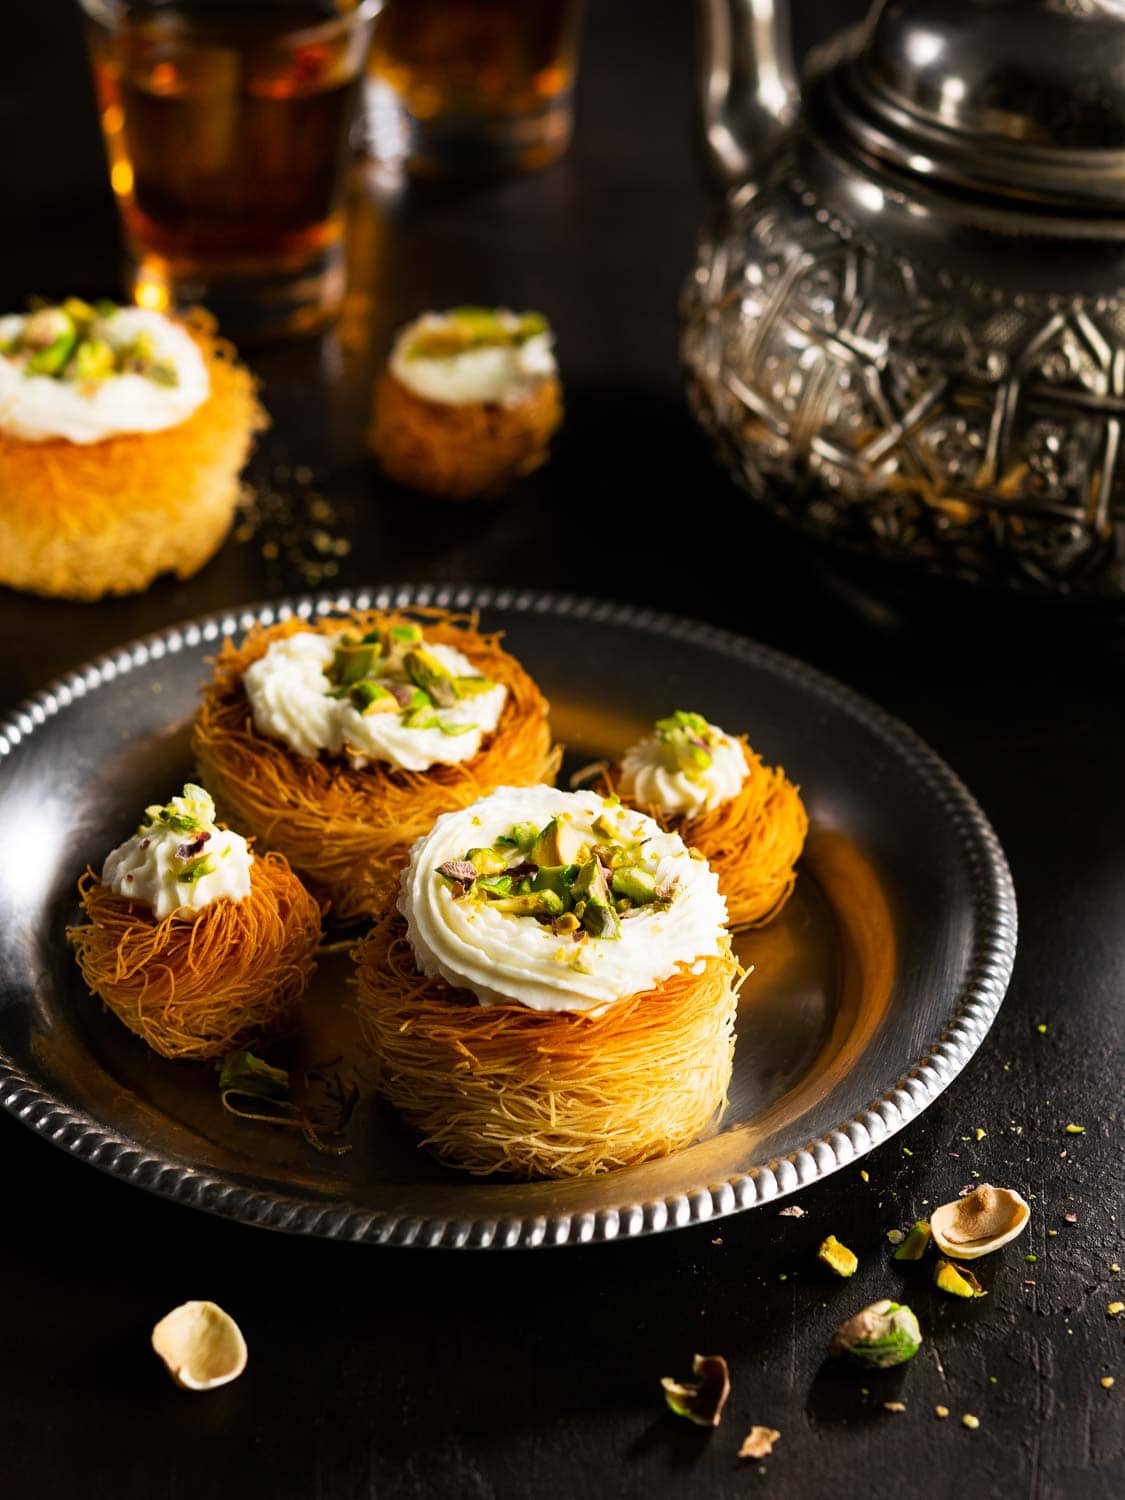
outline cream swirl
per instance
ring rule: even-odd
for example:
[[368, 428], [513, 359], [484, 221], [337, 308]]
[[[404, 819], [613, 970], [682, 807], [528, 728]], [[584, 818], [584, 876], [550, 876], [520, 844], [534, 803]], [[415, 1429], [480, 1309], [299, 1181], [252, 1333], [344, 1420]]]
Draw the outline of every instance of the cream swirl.
[[512, 337], [512, 342], [483, 343], [477, 346], [431, 354], [424, 352], [428, 341], [438, 341], [457, 326], [459, 314], [427, 313], [404, 328], [396, 338], [390, 360], [390, 371], [400, 383], [420, 398], [447, 405], [484, 404], [516, 405], [534, 392], [557, 371], [551, 331], [543, 328], [527, 337], [518, 337], [522, 319], [504, 309], [489, 314], [501, 332]]
[[[715, 875], [704, 861], [692, 857], [677, 834], [664, 832], [652, 819], [587, 792], [568, 792], [545, 786], [499, 789], [469, 807], [443, 815], [413, 849], [402, 878], [399, 908], [406, 919], [409, 938], [422, 973], [473, 993], [484, 1007], [514, 1001], [539, 1011], [593, 1011], [653, 987], [685, 965], [693, 966], [721, 952], [727, 913]], [[591, 826], [596, 818], [609, 819], [624, 840], [644, 842], [645, 859], [656, 868], [661, 885], [676, 892], [668, 905], [637, 906], [621, 918], [619, 938], [576, 942], [533, 919], [513, 916], [482, 903], [457, 898], [437, 868], [448, 861], [461, 859], [467, 847], [490, 845], [521, 823], [545, 827], [557, 817], [597, 841]]]
[[[125, 434], [153, 432], [177, 426], [189, 418], [210, 395], [210, 376], [200, 349], [185, 328], [156, 312], [138, 308], [119, 308], [95, 321], [90, 332], [116, 352], [143, 338], [148, 341], [154, 360], [175, 372], [175, 383], [162, 384], [142, 373], [119, 373], [95, 380], [61, 379], [53, 375], [29, 373], [17, 357], [0, 355], [0, 432], [30, 443], [61, 439], [85, 446]], [[0, 349], [18, 342], [29, 320], [25, 315], [0, 316]]]
[[149, 905], [157, 922], [182, 909], [199, 910], [224, 897], [238, 903], [250, 893], [252, 854], [245, 839], [236, 833], [216, 827], [214, 802], [203, 789], [188, 783], [182, 796], [172, 798], [164, 807], [149, 807], [139, 831], [105, 858], [100, 880], [116, 894]]
[[[457, 764], [478, 753], [485, 734], [497, 729], [508, 693], [503, 684], [492, 684], [486, 691], [442, 709], [435, 716], [444, 727], [411, 727], [399, 713], [362, 714], [347, 698], [331, 697], [332, 683], [326, 674], [343, 635], [303, 631], [270, 643], [266, 653], [246, 670], [243, 681], [257, 733], [280, 740], [304, 758], [346, 753], [357, 770], [376, 760], [407, 771], [424, 771], [436, 764]], [[435, 644], [426, 648], [451, 675], [472, 675], [476, 670], [469, 658], [451, 646]]]
[[706, 755], [710, 757], [709, 765], [686, 768], [678, 762], [667, 741], [658, 733], [644, 738], [629, 748], [621, 760], [620, 789], [623, 796], [637, 805], [657, 808], [668, 816], [692, 818], [721, 805], [736, 796], [748, 774], [748, 766], [743, 748], [738, 740], [712, 725], [707, 723]]

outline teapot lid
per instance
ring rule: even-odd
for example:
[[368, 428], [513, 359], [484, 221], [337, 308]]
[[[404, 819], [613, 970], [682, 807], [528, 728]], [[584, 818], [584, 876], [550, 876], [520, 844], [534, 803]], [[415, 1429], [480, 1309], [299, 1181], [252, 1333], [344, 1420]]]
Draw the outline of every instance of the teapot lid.
[[858, 47], [824, 79], [828, 105], [840, 125], [867, 154], [936, 182], [1058, 208], [1119, 211], [1125, 203], [1125, 0], [885, 0], [861, 32]]

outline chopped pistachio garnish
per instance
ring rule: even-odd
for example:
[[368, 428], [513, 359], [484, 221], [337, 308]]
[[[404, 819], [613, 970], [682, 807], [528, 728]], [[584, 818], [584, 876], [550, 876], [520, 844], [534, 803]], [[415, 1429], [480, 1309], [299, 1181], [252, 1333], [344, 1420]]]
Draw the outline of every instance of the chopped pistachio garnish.
[[116, 344], [106, 336], [107, 326], [119, 308], [111, 302], [101, 301], [92, 306], [78, 298], [66, 298], [61, 305], [38, 308], [28, 316], [19, 335], [4, 346], [3, 355], [21, 367], [27, 375], [49, 377], [79, 384], [95, 384], [113, 376], [133, 373], [142, 375], [158, 384], [170, 386], [179, 385], [179, 375], [172, 361], [156, 356], [151, 335], [144, 332], [128, 343]]
[[845, 1278], [851, 1277], [859, 1266], [858, 1257], [849, 1249], [837, 1240], [835, 1236], [830, 1235], [821, 1244], [818, 1251], [818, 1259], [838, 1275]]
[[450, 738], [472, 732], [478, 725], [449, 721], [436, 710], [492, 690], [497, 685], [488, 678], [452, 675], [424, 645], [422, 629], [411, 622], [370, 631], [362, 637], [343, 634], [324, 673], [331, 684], [328, 696], [348, 700], [362, 716], [395, 713], [408, 729], [436, 729]]
[[715, 732], [707, 720], [700, 715], [690, 711], [676, 710], [670, 715], [656, 722], [654, 728], [661, 747], [662, 756], [669, 771], [681, 773], [691, 780], [696, 780], [703, 776], [713, 763], [711, 748], [715, 740]]
[[507, 348], [518, 347], [534, 337], [548, 331], [549, 325], [546, 318], [538, 312], [508, 313], [503, 309], [463, 306], [451, 310], [436, 321], [420, 327], [403, 350], [406, 359], [438, 359], [455, 357], [475, 349], [494, 347]]
[[[437, 869], [456, 899], [468, 898], [507, 916], [534, 918], [557, 935], [572, 935], [574, 939], [619, 939], [622, 921], [645, 907], [666, 909], [676, 897], [675, 887], [658, 885], [656, 860], [646, 859], [643, 843], [633, 843], [606, 819], [599, 817], [590, 828], [560, 815], [540, 829], [528, 823], [518, 824], [497, 838], [491, 848], [472, 848], [462, 858], [446, 862]], [[582, 972], [590, 972], [579, 957], [562, 949], [560, 961]]]

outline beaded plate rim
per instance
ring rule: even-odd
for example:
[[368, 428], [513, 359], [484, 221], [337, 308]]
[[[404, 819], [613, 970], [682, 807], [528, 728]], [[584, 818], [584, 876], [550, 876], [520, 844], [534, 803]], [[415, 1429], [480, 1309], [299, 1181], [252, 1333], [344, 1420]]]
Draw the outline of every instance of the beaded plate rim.
[[489, 1218], [405, 1216], [345, 1203], [331, 1206], [236, 1182], [153, 1155], [84, 1112], [66, 1105], [0, 1051], [0, 1106], [40, 1135], [79, 1159], [166, 1198], [233, 1220], [302, 1235], [385, 1245], [484, 1249], [571, 1245], [628, 1239], [710, 1221], [778, 1199], [853, 1162], [914, 1120], [957, 1076], [984, 1040], [1006, 992], [1016, 954], [1017, 912], [1013, 883], [1002, 848], [986, 817], [955, 773], [908, 727], [839, 681], [781, 652], [706, 623], [641, 607], [566, 593], [459, 584], [399, 584], [302, 595], [202, 615], [145, 636], [79, 667], [24, 701], [0, 725], [0, 775], [11, 752], [72, 703], [122, 675], [184, 650], [290, 616], [306, 618], [354, 608], [426, 606], [546, 614], [628, 627], [701, 646], [772, 671], [849, 714], [906, 758], [952, 822], [961, 844], [972, 889], [974, 944], [966, 981], [949, 1016], [922, 1053], [867, 1107], [783, 1158], [685, 1193], [586, 1212]]

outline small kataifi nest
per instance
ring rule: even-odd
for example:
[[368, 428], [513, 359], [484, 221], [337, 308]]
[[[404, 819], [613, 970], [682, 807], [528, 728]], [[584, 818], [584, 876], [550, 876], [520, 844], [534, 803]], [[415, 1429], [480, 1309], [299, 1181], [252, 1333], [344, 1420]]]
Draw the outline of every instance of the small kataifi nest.
[[549, 377], [519, 402], [447, 404], [428, 400], [411, 393], [388, 369], [377, 385], [370, 445], [388, 476], [403, 485], [452, 500], [499, 494], [513, 482], [543, 465], [549, 456], [549, 442], [563, 419], [562, 389], [557, 377]]
[[[376, 914], [395, 898], [398, 876], [416, 839], [429, 831], [438, 815], [469, 805], [496, 787], [554, 782], [561, 751], [551, 743], [547, 701], [519, 662], [501, 647], [499, 635], [481, 633], [475, 617], [419, 608], [410, 612], [365, 611], [310, 621], [295, 619], [251, 630], [240, 646], [225, 642], [195, 722], [193, 746], [203, 779], [230, 825], [253, 832], [264, 845], [281, 850], [341, 922]], [[246, 670], [276, 640], [303, 630], [368, 632], [410, 622], [423, 624], [427, 642], [453, 646], [470, 659], [476, 671], [509, 690], [501, 718], [476, 755], [461, 763], [435, 765], [423, 772], [404, 771], [376, 761], [356, 770], [344, 757], [310, 759], [256, 732], [242, 682]]]
[[120, 435], [94, 444], [76, 444], [64, 439], [30, 442], [0, 433], [0, 583], [25, 591], [80, 600], [141, 591], [166, 571], [185, 579], [199, 570], [219, 548], [231, 525], [240, 494], [240, 479], [255, 433], [267, 424], [252, 375], [237, 361], [232, 346], [216, 337], [212, 321], [196, 314], [189, 327], [206, 361], [212, 386], [208, 399], [184, 422], [161, 431]]

